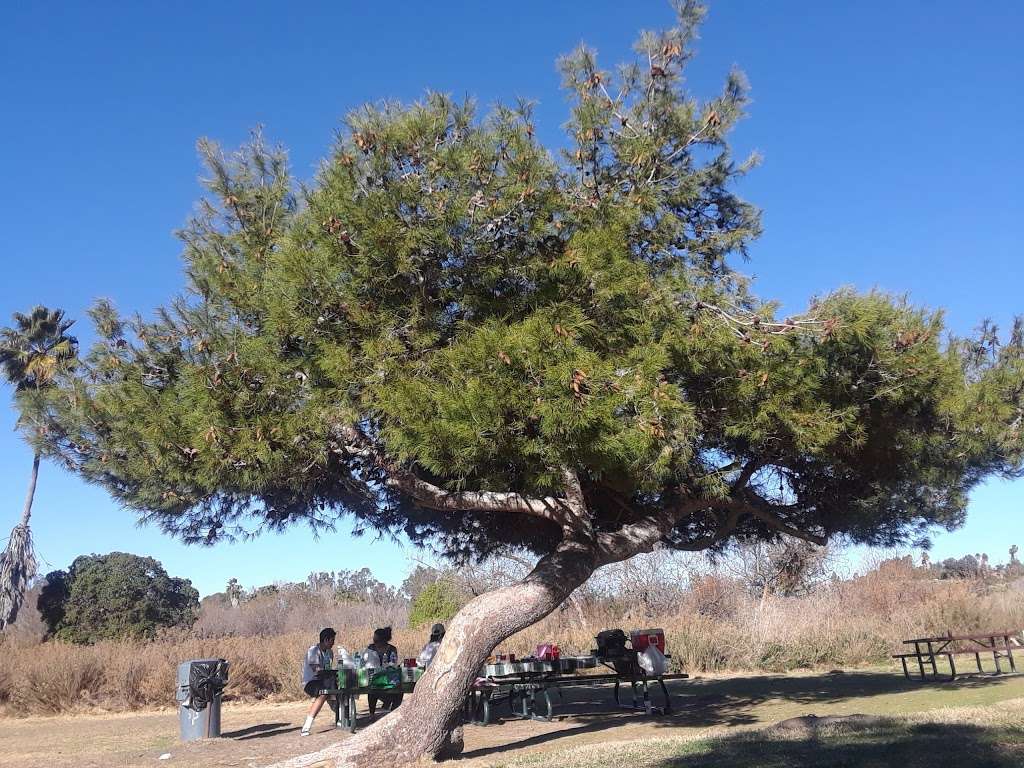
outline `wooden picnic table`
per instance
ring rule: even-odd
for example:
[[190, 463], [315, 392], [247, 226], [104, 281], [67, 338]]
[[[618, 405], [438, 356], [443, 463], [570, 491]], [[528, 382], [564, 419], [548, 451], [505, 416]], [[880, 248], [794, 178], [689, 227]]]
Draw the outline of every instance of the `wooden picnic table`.
[[984, 672], [981, 659], [982, 654], [992, 653], [997, 675], [1003, 673], [1001, 659], [1008, 661], [1010, 673], [1017, 673], [1012, 649], [1022, 647], [1023, 629], [1012, 629], [956, 634], [949, 631], [944, 635], [903, 640], [903, 645], [914, 645], [914, 652], [893, 654], [893, 658], [900, 659], [905, 677], [911, 678], [907, 659], [916, 659], [921, 681], [926, 680], [926, 666], [930, 666], [933, 678], [938, 676], [936, 658], [945, 656], [951, 668], [950, 679], [955, 679], [957, 675], [955, 655], [974, 655], [977, 667], [977, 675]]

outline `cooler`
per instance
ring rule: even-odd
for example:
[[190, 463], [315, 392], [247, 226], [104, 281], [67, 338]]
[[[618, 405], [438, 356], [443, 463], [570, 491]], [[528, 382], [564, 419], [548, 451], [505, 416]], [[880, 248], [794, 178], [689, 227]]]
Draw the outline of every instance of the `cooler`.
[[630, 636], [632, 648], [639, 653], [654, 645], [664, 655], [666, 651], [666, 646], [664, 632], [662, 629], [644, 629], [631, 631]]

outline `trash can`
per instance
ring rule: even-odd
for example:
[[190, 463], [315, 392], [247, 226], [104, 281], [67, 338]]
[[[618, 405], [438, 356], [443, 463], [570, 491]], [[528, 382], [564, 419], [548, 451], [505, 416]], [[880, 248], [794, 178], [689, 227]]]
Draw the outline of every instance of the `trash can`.
[[222, 692], [227, 683], [229, 663], [223, 659], [188, 660], [178, 665], [176, 696], [179, 706], [180, 738], [184, 742], [220, 736], [220, 714]]

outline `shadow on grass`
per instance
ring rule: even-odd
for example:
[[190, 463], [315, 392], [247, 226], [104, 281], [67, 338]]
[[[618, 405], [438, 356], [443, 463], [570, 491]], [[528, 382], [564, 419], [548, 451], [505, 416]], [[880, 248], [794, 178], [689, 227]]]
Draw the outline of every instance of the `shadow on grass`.
[[697, 726], [752, 724], [760, 720], [750, 710], [769, 702], [794, 704], [808, 706], [819, 704], [837, 704], [854, 699], [863, 699], [877, 696], [933, 690], [944, 691], [977, 689], [997, 685], [1006, 678], [980, 677], [922, 683], [906, 679], [902, 675], [885, 672], [855, 672], [835, 675], [762, 675], [721, 679], [698, 679], [678, 687], [673, 692], [677, 711], [671, 719], [675, 725], [683, 724]]
[[298, 731], [299, 727], [292, 724], [280, 722], [281, 723], [266, 723], [253, 726], [232, 731], [222, 732], [221, 737], [238, 741], [270, 737], [294, 731]]
[[681, 745], [678, 755], [646, 763], [656, 768], [746, 768], [753, 765], [762, 768], [956, 768], [1019, 768], [1024, 762], [1024, 733], [1016, 729], [988, 728], [965, 724], [907, 724], [897, 721], [888, 721], [868, 728], [858, 729], [840, 726], [801, 736], [771, 735], [771, 729]]
[[[569, 719], [568, 727], [536, 735], [510, 743], [468, 751], [462, 757], [473, 758], [513, 751], [583, 734], [608, 731], [639, 721], [661, 728], [703, 728], [717, 725], [740, 726], [764, 722], [757, 709], [769, 704], [796, 705], [813, 712], [815, 705], [831, 705], [883, 695], [917, 692], [931, 688], [938, 690], [966, 690], [986, 687], [998, 683], [1001, 678], [969, 678], [952, 681], [921, 684], [889, 672], [855, 672], [838, 675], [770, 675], [674, 681], [669, 684], [673, 707], [672, 714], [649, 718], [642, 712], [614, 707], [611, 685], [563, 689], [562, 701], [554, 694], [556, 720]], [[661, 693], [652, 685], [651, 698], [656, 705], [661, 704]], [[498, 716], [507, 716], [507, 705], [498, 705]], [[622, 701], [629, 701], [629, 688], [622, 692]]]

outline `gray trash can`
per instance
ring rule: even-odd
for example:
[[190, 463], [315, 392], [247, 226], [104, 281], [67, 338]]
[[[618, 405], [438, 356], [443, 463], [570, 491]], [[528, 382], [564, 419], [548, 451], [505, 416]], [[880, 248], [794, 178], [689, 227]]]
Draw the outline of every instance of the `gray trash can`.
[[227, 683], [229, 663], [223, 659], [189, 660], [178, 665], [176, 699], [179, 704], [180, 739], [186, 742], [200, 739], [220, 736], [221, 704], [222, 692]]

